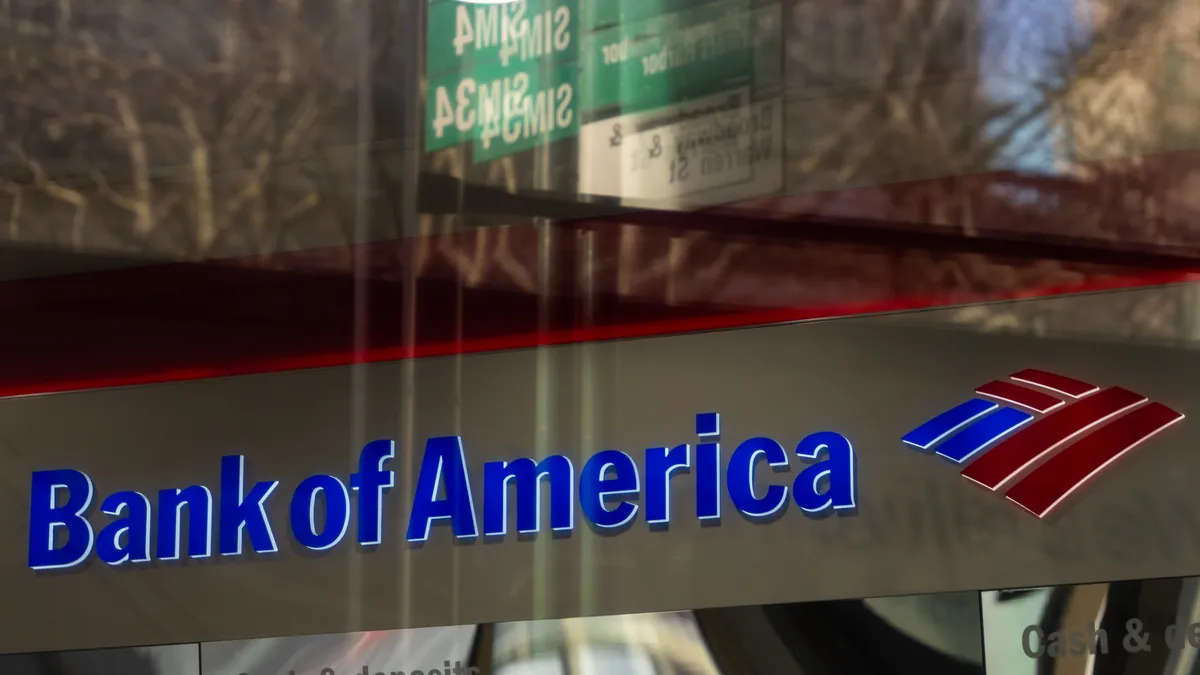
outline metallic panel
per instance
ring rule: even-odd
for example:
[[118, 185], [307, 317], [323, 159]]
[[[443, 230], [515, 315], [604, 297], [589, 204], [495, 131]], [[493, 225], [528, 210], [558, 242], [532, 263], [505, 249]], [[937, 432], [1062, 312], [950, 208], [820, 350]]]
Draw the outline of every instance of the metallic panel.
[[[1106, 386], [1123, 386], [1183, 412], [1200, 409], [1200, 354], [1181, 349], [983, 334], [861, 319], [300, 372], [0, 401], [0, 531], [9, 544], [0, 550], [0, 588], [11, 611], [0, 632], [0, 652], [185, 642], [888, 595], [1196, 574], [1200, 567], [1199, 428], [1185, 420], [1119, 462], [1043, 521], [961, 477], [952, 465], [900, 442], [904, 432], [970, 396], [978, 385], [1024, 368], [1042, 368]], [[857, 450], [858, 514], [809, 519], [793, 504], [771, 525], [748, 522], [726, 500], [721, 527], [703, 527], [694, 517], [692, 478], [674, 479], [674, 523], [669, 531], [650, 531], [642, 515], [620, 536], [600, 536], [581, 523], [571, 537], [462, 545], [442, 527], [421, 547], [404, 543], [407, 507], [424, 438], [461, 432], [478, 491], [485, 460], [562, 451], [577, 460], [607, 448], [623, 448], [640, 462], [644, 447], [695, 442], [694, 414], [719, 410], [725, 458], [740, 440], [765, 434], [792, 448], [807, 433], [834, 429], [849, 436]], [[201, 481], [215, 487], [222, 453], [245, 452], [247, 480], [274, 478], [283, 482], [269, 506], [282, 551], [269, 557], [154, 563], [143, 568], [93, 563], [84, 570], [37, 574], [26, 567], [29, 474], [36, 469], [70, 467], [89, 471], [100, 497], [121, 488], [151, 492]], [[386, 501], [384, 545], [367, 554], [348, 541], [321, 556], [300, 551], [285, 528], [288, 496], [301, 478], [319, 471], [348, 476], [362, 444], [380, 436], [398, 440], [397, 485]]]

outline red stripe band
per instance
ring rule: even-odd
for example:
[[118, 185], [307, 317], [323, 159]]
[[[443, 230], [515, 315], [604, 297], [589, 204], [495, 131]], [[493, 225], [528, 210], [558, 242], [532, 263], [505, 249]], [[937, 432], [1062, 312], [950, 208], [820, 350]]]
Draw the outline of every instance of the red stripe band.
[[1080, 440], [1049, 460], [1014, 486], [1007, 494], [1008, 498], [1036, 516], [1043, 517], [1075, 490], [1108, 465], [1149, 438], [1184, 418], [1184, 415], [1158, 403], [1150, 403], [1123, 416]]
[[1010, 375], [1011, 378], [1018, 381], [1036, 385], [1076, 398], [1082, 397], [1097, 391], [1098, 387], [1075, 379], [1035, 369], [1026, 369]]
[[1145, 401], [1145, 397], [1115, 386], [1054, 412], [1001, 443], [975, 461], [962, 472], [963, 476], [994, 491], [1048, 453], [1087, 430]]
[[1037, 412], [1044, 413], [1064, 405], [1064, 401], [1042, 392], [1007, 381], [992, 381], [976, 389], [977, 393], [1028, 408]]

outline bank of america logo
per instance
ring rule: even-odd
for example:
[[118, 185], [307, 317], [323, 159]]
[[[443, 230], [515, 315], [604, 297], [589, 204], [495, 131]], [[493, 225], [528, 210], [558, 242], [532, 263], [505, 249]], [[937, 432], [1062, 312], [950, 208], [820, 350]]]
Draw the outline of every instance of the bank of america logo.
[[1005, 380], [992, 381], [976, 389], [978, 396], [943, 412], [902, 437], [904, 442], [921, 450], [930, 451], [961, 465], [970, 462], [962, 472], [962, 476], [993, 491], [1006, 490], [1007, 498], [1041, 519], [1116, 459], [1184, 418], [1183, 414], [1121, 387], [1103, 388], [1067, 377], [1031, 368], [1015, 373]]

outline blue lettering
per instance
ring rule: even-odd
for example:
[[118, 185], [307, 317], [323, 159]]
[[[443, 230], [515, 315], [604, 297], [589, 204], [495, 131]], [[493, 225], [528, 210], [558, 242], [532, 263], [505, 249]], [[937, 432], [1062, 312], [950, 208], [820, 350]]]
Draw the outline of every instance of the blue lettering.
[[[31, 507], [28, 563], [31, 569], [40, 570], [68, 568], [82, 563], [92, 551], [95, 531], [83, 516], [92, 503], [94, 489], [91, 479], [83, 472], [72, 470], [49, 470], [34, 472], [32, 476]], [[56, 547], [56, 537], [60, 528], [67, 532], [62, 547]], [[60, 501], [60, 491], [67, 491], [66, 500]]]
[[492, 462], [484, 465], [484, 533], [488, 537], [503, 536], [507, 533], [509, 482], [516, 482], [517, 528], [519, 533], [531, 534], [539, 531], [541, 522], [540, 509], [541, 503], [540, 484], [543, 477], [549, 478], [551, 511], [550, 515], [551, 527], [553, 531], [571, 531], [574, 527], [574, 469], [570, 459], [554, 454], [537, 463], [531, 458], [520, 458], [510, 462]]
[[188, 557], [193, 558], [206, 558], [211, 556], [213, 516], [213, 500], [211, 492], [206, 486], [196, 485], [181, 489], [160, 490], [156, 554], [160, 560], [175, 560], [180, 558], [183, 509], [186, 505], [188, 515]]
[[[407, 539], [412, 542], [424, 542], [428, 539], [433, 521], [449, 519], [456, 538], [472, 538], [477, 536], [477, 525], [470, 485], [468, 480], [462, 439], [456, 436], [450, 437], [431, 438], [427, 442], [409, 520]], [[438, 494], [444, 481], [445, 485], [445, 499], [438, 499]], [[443, 482], [444, 471], [448, 474]]]
[[727, 488], [734, 505], [746, 516], [758, 518], [770, 517], [781, 510], [787, 504], [787, 488], [779, 485], [769, 485], [765, 496], [761, 498], [756, 496], [754, 486], [754, 469], [759, 459], [766, 459], [768, 464], [776, 473], [786, 470], [789, 464], [786, 452], [782, 446], [772, 438], [756, 437], [745, 441], [738, 446], [731, 457], [727, 470]]
[[352, 475], [350, 485], [358, 494], [358, 540], [360, 545], [367, 546], [379, 545], [382, 541], [383, 495], [394, 486], [395, 476], [392, 470], [383, 468], [385, 463], [395, 457], [395, 442], [388, 440], [378, 440], [367, 444], [360, 453], [358, 473]]
[[646, 515], [648, 524], [667, 524], [670, 520], [670, 477], [677, 472], [685, 473], [691, 469], [690, 445], [684, 444], [671, 449], [664, 447], [647, 449], [646, 464]]
[[621, 499], [611, 510], [606, 502], [609, 498], [637, 494], [640, 490], [637, 466], [629, 455], [618, 450], [606, 450], [598, 453], [588, 460], [583, 469], [580, 480], [580, 499], [584, 514], [596, 527], [609, 529], [622, 527], [632, 521], [638, 510], [637, 505]]
[[146, 562], [150, 560], [151, 505], [146, 496], [138, 492], [124, 491], [111, 494], [101, 505], [101, 511], [110, 516], [126, 516], [108, 524], [101, 530], [96, 543], [97, 555], [103, 562], [114, 566], [129, 562]]
[[720, 434], [720, 417], [718, 412], [697, 414], [696, 419], [696, 434], [707, 441], [697, 444], [696, 498], [697, 502], [697, 517], [701, 520], [720, 520], [721, 513]]
[[238, 555], [242, 554], [243, 532], [248, 533], [253, 551], [260, 553], [273, 553], [279, 550], [265, 510], [265, 503], [278, 485], [278, 481], [265, 481], [256, 483], [248, 493], [244, 493], [244, 455], [230, 455], [222, 458], [221, 471], [219, 548], [222, 555]]
[[[634, 522], [640, 507], [643, 465], [646, 475], [645, 513], [648, 527], [669, 525], [672, 517], [672, 479], [694, 472], [697, 519], [719, 524], [725, 492], [738, 511], [753, 520], [782, 514], [790, 497], [806, 513], [856, 510], [855, 451], [847, 437], [828, 431], [808, 435], [796, 447], [795, 454], [807, 464], [790, 484], [755, 483], [760, 463], [766, 463], [775, 475], [789, 470], [789, 456], [779, 441], [756, 436], [737, 445], [725, 466], [722, 459], [720, 414], [713, 412], [695, 416], [696, 448], [688, 443], [647, 447], [642, 466], [621, 449], [604, 450], [587, 459], [577, 476], [572, 459], [563, 455], [490, 462], [483, 465], [483, 533], [490, 537], [505, 537], [508, 531], [510, 495], [515, 501], [515, 522], [519, 534], [536, 534], [541, 530], [543, 499], [549, 499], [549, 527], [556, 532], [573, 531], [577, 505], [594, 528], [616, 531]], [[247, 487], [243, 455], [221, 457], [219, 496], [202, 484], [158, 491], [157, 542], [151, 546], [153, 506], [143, 493], [128, 490], [113, 493], [100, 503], [100, 510], [112, 519], [97, 532], [87, 518], [96, 494], [90, 476], [77, 470], [38, 471], [32, 474], [28, 561], [33, 570], [65, 569], [82, 564], [95, 548], [98, 558], [108, 565], [212, 557], [214, 545], [223, 557], [241, 555], [246, 537], [255, 553], [279, 551], [266, 506], [279, 481], [259, 481]], [[290, 498], [287, 524], [297, 543], [311, 550], [324, 551], [336, 547], [348, 535], [352, 513], [351, 489], [355, 491], [358, 544], [377, 547], [383, 540], [384, 498], [396, 485], [394, 440], [377, 440], [363, 446], [350, 480], [319, 473], [300, 480]], [[463, 441], [458, 435], [427, 439], [408, 518], [406, 540], [427, 542], [434, 524], [448, 524], [457, 539], [474, 539], [479, 530]], [[214, 518], [220, 522], [214, 541]]]
[[804, 438], [795, 450], [799, 457], [810, 460], [817, 460], [823, 451], [827, 455], [826, 459], [805, 468], [797, 477], [793, 485], [794, 498], [800, 508], [808, 513], [816, 513], [831, 508], [838, 510], [850, 510], [856, 508], [856, 480], [854, 450], [849, 440], [837, 433], [825, 431], [812, 434]]
[[[328, 475], [313, 475], [301, 481], [294, 493], [290, 506], [290, 522], [294, 537], [302, 545], [312, 550], [323, 551], [336, 546], [344, 537], [348, 530], [350, 517], [350, 500], [347, 488], [338, 478]], [[318, 494], [324, 495], [325, 515], [323, 527], [318, 531], [316, 512], [316, 506]]]

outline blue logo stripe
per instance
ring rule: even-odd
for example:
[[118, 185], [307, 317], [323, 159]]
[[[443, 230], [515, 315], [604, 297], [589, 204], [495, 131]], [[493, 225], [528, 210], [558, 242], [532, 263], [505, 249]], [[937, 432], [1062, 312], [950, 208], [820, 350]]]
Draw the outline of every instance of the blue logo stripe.
[[937, 454], [957, 462], [961, 463], [1006, 435], [1033, 419], [1033, 414], [1012, 408], [1004, 407], [956, 434], [939, 447]]
[[985, 414], [999, 407], [997, 403], [982, 399], [971, 399], [936, 416], [902, 437], [902, 441], [908, 444], [924, 450], [929, 448], [956, 430]]

